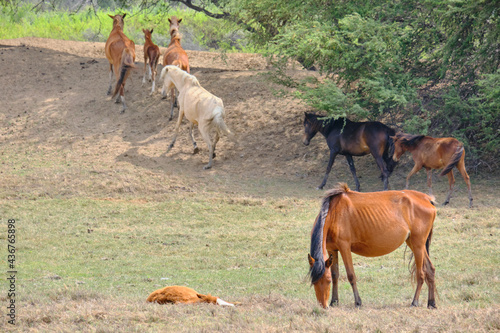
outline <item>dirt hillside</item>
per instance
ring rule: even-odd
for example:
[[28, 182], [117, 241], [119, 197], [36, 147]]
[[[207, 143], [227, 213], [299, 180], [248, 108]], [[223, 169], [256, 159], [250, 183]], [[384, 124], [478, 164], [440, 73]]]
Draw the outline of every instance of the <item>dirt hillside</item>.
[[[295, 99], [279, 97], [276, 92], [283, 87], [272, 84], [266, 77], [266, 60], [256, 54], [228, 54], [223, 57], [218, 53], [188, 51], [192, 72], [208, 91], [223, 99], [226, 110], [226, 124], [236, 135], [236, 141], [223, 137], [217, 147], [217, 156], [212, 170], [205, 171], [201, 168], [208, 162], [207, 147], [196, 130], [195, 137], [201, 150], [199, 154], [193, 155], [185, 119], [175, 146], [172, 151], [165, 155], [166, 149], [171, 140], [175, 121], [168, 121], [170, 102], [161, 99], [160, 93], [150, 96], [150, 84], [142, 86], [143, 60], [142, 45], [137, 45], [136, 68], [127, 83], [125, 96], [129, 107], [124, 114], [119, 114], [120, 106], [106, 96], [109, 66], [104, 53], [104, 43], [75, 42], [37, 38], [25, 38], [12, 40], [0, 40], [0, 85], [2, 99], [0, 117], [0, 141], [4, 149], [31, 156], [33, 161], [21, 162], [26, 170], [24, 179], [5, 175], [6, 186], [15, 192], [28, 186], [40, 188], [38, 193], [56, 195], [86, 192], [91, 188], [97, 191], [141, 191], [141, 177], [125, 176], [125, 173], [144, 173], [154, 176], [159, 187], [172, 186], [176, 176], [186, 179], [196, 179], [234, 177], [248, 180], [275, 177], [304, 182], [308, 188], [318, 185], [325, 170], [328, 150], [324, 139], [318, 136], [308, 148], [301, 144], [303, 113], [308, 108]], [[342, 180], [351, 181], [344, 158], [340, 157], [335, 165], [329, 184]], [[363, 157], [357, 164], [359, 175], [377, 177], [371, 157]], [[34, 163], [45, 164], [48, 160], [60, 162], [48, 163], [47, 167], [68, 164], [58, 172], [43, 175], [43, 165], [34, 172], [30, 165]], [[309, 75], [308, 71], [296, 69], [294, 75]], [[88, 184], [82, 178], [94, 179], [94, 184]], [[184, 181], [177, 179], [177, 186], [183, 186]], [[61, 182], [67, 184], [67, 190], [61, 189]]]

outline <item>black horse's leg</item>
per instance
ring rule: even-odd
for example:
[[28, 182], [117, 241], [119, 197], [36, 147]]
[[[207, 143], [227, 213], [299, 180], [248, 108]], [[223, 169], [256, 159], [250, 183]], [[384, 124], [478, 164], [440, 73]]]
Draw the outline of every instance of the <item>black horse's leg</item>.
[[332, 280], [332, 294], [330, 306], [336, 306], [339, 304], [338, 289], [339, 270], [338, 259], [338, 251], [334, 251], [331, 256], [332, 260], [332, 264], [330, 268], [331, 272]]
[[326, 183], [330, 172], [334, 162], [335, 158], [338, 153], [334, 150], [330, 149], [330, 156], [326, 172], [323, 180], [321, 184], [321, 185], [317, 188], [322, 190]]
[[373, 154], [373, 150], [371, 150], [374, 157], [378, 166], [381, 171], [381, 178], [384, 184], [384, 190], [388, 190], [388, 176], [389, 174], [385, 164], [382, 158], [382, 156], [380, 156], [377, 154]]
[[353, 159], [351, 155], [347, 155], [347, 153], [345, 156], [349, 165], [350, 170], [354, 178], [356, 186], [356, 191], [360, 192], [360, 185], [356, 172]]

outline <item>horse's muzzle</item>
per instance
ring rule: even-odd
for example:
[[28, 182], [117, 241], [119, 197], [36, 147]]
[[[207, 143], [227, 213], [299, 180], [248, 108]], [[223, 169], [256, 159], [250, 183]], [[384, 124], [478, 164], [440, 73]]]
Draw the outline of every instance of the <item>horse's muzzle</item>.
[[310, 144], [310, 140], [306, 139], [303, 139], [303, 143], [306, 147], [307, 146]]

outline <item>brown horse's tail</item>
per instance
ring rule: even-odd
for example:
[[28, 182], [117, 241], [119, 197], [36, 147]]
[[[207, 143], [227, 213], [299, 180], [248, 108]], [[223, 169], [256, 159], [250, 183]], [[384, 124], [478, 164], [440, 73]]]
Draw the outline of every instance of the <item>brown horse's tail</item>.
[[462, 157], [464, 150], [463, 144], [460, 143], [455, 152], [451, 158], [449, 163], [448, 164], [443, 170], [440, 174], [440, 176], [443, 176], [449, 173], [458, 163]]
[[119, 92], [122, 85], [126, 80], [130, 74], [130, 69], [135, 67], [134, 64], [133, 56], [128, 48], [125, 48], [122, 53], [122, 60], [120, 66], [120, 76], [116, 84], [114, 92], [112, 96], [112, 99], [116, 97], [116, 96]]

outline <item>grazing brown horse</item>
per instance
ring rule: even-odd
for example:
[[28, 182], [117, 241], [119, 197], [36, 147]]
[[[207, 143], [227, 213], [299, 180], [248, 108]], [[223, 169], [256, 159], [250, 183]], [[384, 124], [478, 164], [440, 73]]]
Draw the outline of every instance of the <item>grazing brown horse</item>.
[[411, 152], [415, 165], [406, 177], [406, 188], [409, 188], [409, 180], [411, 176], [419, 171], [422, 167], [426, 169], [427, 173], [427, 183], [430, 195], [432, 195], [432, 169], [443, 169], [439, 176], [448, 175], [449, 185], [449, 192], [443, 205], [448, 204], [453, 191], [455, 180], [452, 169], [456, 166], [467, 185], [469, 198], [469, 207], [472, 207], [473, 202], [470, 179], [466, 171], [464, 159], [465, 157], [463, 144], [454, 138], [434, 138], [429, 136], [419, 135], [412, 135], [399, 132], [393, 137], [395, 148], [393, 158], [396, 161], [407, 151]]
[[153, 94], [155, 90], [155, 82], [156, 78], [158, 61], [160, 56], [160, 50], [158, 46], [153, 43], [151, 37], [154, 29], [149, 30], [147, 29], [143, 29], [143, 33], [145, 34], [144, 55], [144, 67], [143, 86], [146, 82], [146, 71], [148, 70], [149, 81], [152, 81], [152, 87], [151, 94]]
[[208, 295], [199, 294], [194, 290], [190, 288], [182, 286], [169, 286], [164, 288], [156, 290], [149, 295], [147, 299], [148, 302], [155, 302], [159, 304], [173, 303], [174, 304], [183, 303], [187, 304], [200, 303], [208, 303], [226, 306], [234, 306], [234, 304], [226, 302], [219, 298], [214, 296]]
[[321, 120], [317, 114], [305, 113], [303, 143], [307, 146], [312, 138], [319, 132], [325, 137], [330, 151], [330, 157], [324, 178], [318, 189], [322, 189], [325, 185], [337, 154], [345, 155], [356, 184], [356, 191], [360, 191], [360, 186], [352, 156], [362, 156], [371, 153], [381, 171], [381, 178], [384, 184], [384, 190], [388, 190], [388, 179], [397, 163], [392, 158], [392, 153], [393, 145], [391, 137], [396, 132], [391, 128], [379, 122], [354, 122], [344, 118]]
[[412, 190], [363, 193], [350, 191], [346, 184], [339, 184], [338, 188], [328, 191], [323, 200], [320, 212], [312, 229], [310, 254], [308, 256], [310, 267], [309, 273], [318, 301], [322, 307], [328, 308], [329, 286], [333, 281], [331, 305], [338, 305], [338, 281], [339, 275], [338, 252], [341, 254], [349, 281], [353, 290], [356, 308], [362, 304], [357, 288], [351, 252], [368, 257], [382, 256], [392, 252], [405, 242], [414, 254], [413, 272], [417, 281], [416, 291], [411, 306], [418, 306], [419, 297], [424, 280], [429, 288], [427, 308], [436, 308], [435, 297], [435, 269], [429, 258], [429, 250], [436, 210], [428, 195]]
[[122, 102], [122, 106], [121, 113], [123, 113], [127, 107], [125, 102], [124, 91], [125, 82], [130, 73], [130, 69], [134, 67], [135, 55], [135, 44], [123, 32], [125, 14], [112, 16], [108, 14], [113, 20], [113, 28], [105, 44], [105, 50], [106, 56], [110, 64], [110, 83], [108, 91], [108, 95], [110, 95], [112, 90], [113, 72], [114, 70], [117, 82], [112, 97], [113, 98], [119, 94], [119, 96], [116, 100], [116, 103]]
[[[180, 44], [181, 38], [179, 31], [179, 25], [183, 19], [178, 19], [175, 15], [168, 19], [170, 23], [170, 30], [171, 40], [169, 46], [168, 46], [163, 58], [163, 66], [172, 65], [176, 66], [180, 68], [188, 73], [190, 73], [189, 63], [187, 54]], [[175, 88], [171, 88], [171, 111], [169, 120], [173, 120], [173, 112], [174, 108], [177, 104]]]

